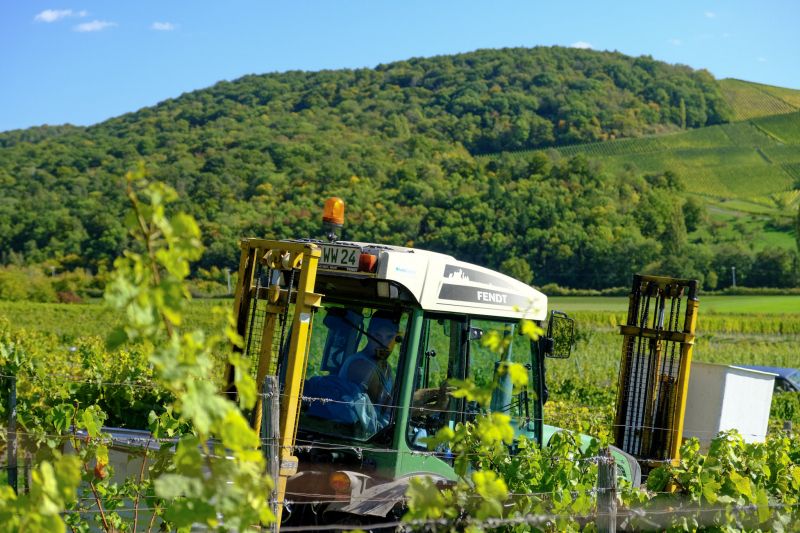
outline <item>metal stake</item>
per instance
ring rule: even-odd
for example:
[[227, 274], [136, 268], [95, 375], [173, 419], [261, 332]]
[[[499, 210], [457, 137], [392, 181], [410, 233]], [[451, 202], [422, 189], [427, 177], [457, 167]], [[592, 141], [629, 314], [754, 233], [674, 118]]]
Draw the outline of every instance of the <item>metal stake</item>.
[[[263, 445], [262, 449], [267, 463], [268, 473], [273, 482], [273, 489], [269, 496], [273, 513], [277, 518], [277, 502], [278, 494], [277, 490], [280, 472], [280, 450], [279, 431], [280, 413], [279, 406], [280, 394], [277, 376], [269, 375], [264, 378], [263, 391], [265, 397], [261, 404], [262, 410], [261, 436]], [[279, 526], [277, 520], [271, 524], [269, 530], [277, 533]]]
[[9, 437], [7, 454], [8, 460], [8, 483], [16, 493], [18, 488], [17, 477], [18, 477], [17, 466], [17, 438], [16, 429], [17, 407], [16, 374], [10, 378], [11, 381], [9, 395], [9, 405], [8, 436]]
[[597, 488], [598, 492], [597, 501], [597, 527], [599, 532], [603, 533], [616, 531], [617, 508], [616, 493], [616, 464], [608, 448], [604, 448], [600, 453], [600, 461], [598, 467], [598, 477]]

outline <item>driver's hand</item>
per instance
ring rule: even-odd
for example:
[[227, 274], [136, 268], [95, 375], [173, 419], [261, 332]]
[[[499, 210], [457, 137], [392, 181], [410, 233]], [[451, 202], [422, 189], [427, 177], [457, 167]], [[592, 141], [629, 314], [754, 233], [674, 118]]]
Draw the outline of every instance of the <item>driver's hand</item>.
[[452, 392], [456, 391], [456, 387], [452, 385], [449, 385], [447, 381], [443, 381], [441, 385], [439, 386], [438, 391], [438, 396], [441, 398], [449, 396]]
[[450, 397], [450, 393], [454, 392], [456, 389], [456, 387], [448, 384], [447, 380], [444, 380], [439, 386], [433, 399], [431, 400], [435, 400], [435, 403], [438, 408], [443, 409], [448, 403]]

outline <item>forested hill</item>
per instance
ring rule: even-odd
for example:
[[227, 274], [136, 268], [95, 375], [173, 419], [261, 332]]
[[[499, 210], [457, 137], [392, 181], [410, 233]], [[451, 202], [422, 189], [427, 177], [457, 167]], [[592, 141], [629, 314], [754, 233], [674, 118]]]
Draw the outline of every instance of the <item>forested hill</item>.
[[[186, 120], [189, 127], [201, 127], [226, 115], [239, 121], [257, 118], [261, 111], [284, 113], [315, 109], [330, 109], [342, 117], [354, 115], [364, 118], [362, 129], [386, 131], [382, 116], [373, 117], [373, 111], [404, 112], [409, 131], [461, 143], [473, 154], [593, 141], [622, 136], [634, 136], [682, 127], [698, 127], [727, 121], [732, 116], [715, 80], [708, 72], [658, 62], [648, 57], [634, 58], [617, 53], [555, 48], [484, 50], [466, 54], [413, 59], [379, 66], [374, 69], [327, 71], [312, 73], [294, 72], [245, 77], [194, 92], [122, 118], [122, 125], [153, 117]], [[42, 127], [0, 134], [0, 146], [47, 137]], [[117, 119], [99, 125], [99, 132], [109, 125], [116, 131]]]
[[733, 115], [710, 73], [615, 53], [559, 48], [491, 50], [398, 62], [369, 69], [251, 75], [195, 92], [86, 128], [39, 128], [0, 134], [0, 249], [3, 263], [60, 259], [62, 264], [96, 269], [125, 247], [123, 175], [142, 160], [153, 177], [171, 183], [181, 194], [183, 207], [200, 219], [208, 249], [203, 266], [234, 266], [238, 238], [243, 235], [290, 237], [318, 235], [318, 207], [327, 195], [337, 194], [348, 200], [348, 237], [431, 248], [527, 277], [531, 268], [537, 282], [555, 281], [569, 286], [605, 286], [626, 284], [630, 271], [669, 263], [686, 239], [679, 176], [607, 175], [582, 159], [558, 162], [542, 156], [523, 163], [504, 160], [481, 164], [473, 156], [489, 152], [535, 148], [693, 128], [723, 122]]

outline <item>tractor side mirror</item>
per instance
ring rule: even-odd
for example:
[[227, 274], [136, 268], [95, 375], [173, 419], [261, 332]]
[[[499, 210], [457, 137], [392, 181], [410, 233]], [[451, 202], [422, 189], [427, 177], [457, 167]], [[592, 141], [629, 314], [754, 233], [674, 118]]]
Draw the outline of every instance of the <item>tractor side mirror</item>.
[[561, 311], [551, 311], [550, 317], [548, 323], [546, 338], [543, 343], [543, 350], [546, 356], [550, 358], [563, 359], [569, 358], [574, 340], [574, 320]]

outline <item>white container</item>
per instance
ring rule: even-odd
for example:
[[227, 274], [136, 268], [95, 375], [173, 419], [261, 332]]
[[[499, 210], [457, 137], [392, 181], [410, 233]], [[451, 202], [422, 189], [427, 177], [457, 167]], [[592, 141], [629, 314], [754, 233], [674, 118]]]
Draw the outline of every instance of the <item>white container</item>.
[[774, 384], [775, 374], [732, 366], [692, 362], [691, 367], [683, 434], [684, 440], [696, 436], [701, 444], [701, 449], [706, 450], [711, 440], [722, 430], [737, 429], [746, 442], [764, 442], [766, 435]]

